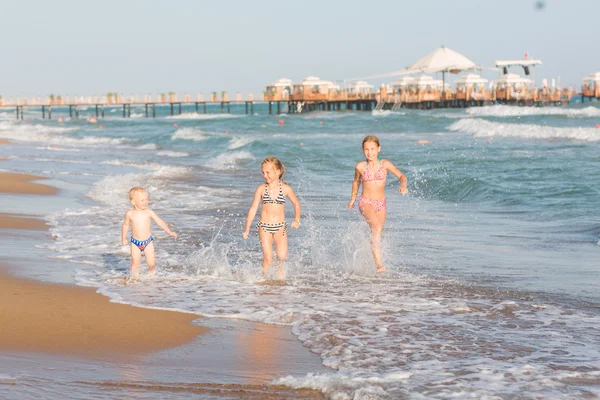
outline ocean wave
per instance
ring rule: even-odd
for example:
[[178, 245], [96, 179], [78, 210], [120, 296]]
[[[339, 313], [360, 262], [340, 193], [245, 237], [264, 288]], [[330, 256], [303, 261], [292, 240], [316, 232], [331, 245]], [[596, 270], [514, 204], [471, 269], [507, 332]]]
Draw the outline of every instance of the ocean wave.
[[166, 119], [170, 119], [201, 120], [224, 119], [239, 118], [243, 118], [247, 115], [228, 114], [222, 113], [224, 114], [211, 114], [189, 113], [181, 113], [183, 114], [170, 116], [166, 117]]
[[470, 116], [477, 117], [512, 117], [546, 115], [561, 115], [576, 118], [581, 118], [600, 117], [600, 108], [591, 106], [583, 108], [551, 107], [521, 107], [502, 105], [494, 105], [492, 106], [466, 108], [465, 113]]
[[168, 151], [164, 150], [166, 151], [159, 151], [158, 150], [157, 155], [161, 156], [172, 157], [187, 157], [191, 154], [185, 152], [173, 151]]
[[236, 138], [232, 138], [229, 143], [228, 148], [229, 149], [231, 150], [239, 148], [244, 146], [254, 141], [254, 139], [247, 137], [238, 137]]
[[240, 166], [244, 162], [242, 161], [253, 160], [256, 158], [248, 151], [236, 151], [238, 152], [227, 153], [223, 153], [212, 159], [207, 162], [205, 166], [213, 169], [217, 169], [221, 170], [226, 169], [234, 169]]
[[600, 129], [583, 127], [557, 127], [528, 124], [513, 124], [488, 121], [476, 118], [474, 119], [462, 119], [454, 123], [448, 127], [449, 130], [454, 131], [472, 134], [476, 137], [506, 137], [530, 139], [550, 139], [554, 138], [587, 141], [593, 142], [600, 141]]
[[0, 122], [0, 138], [18, 142], [41, 142], [53, 145], [113, 145], [125, 143], [129, 140], [125, 138], [114, 138], [94, 136], [78, 137], [69, 136], [68, 134], [77, 130], [77, 128], [50, 126], [38, 124], [34, 125], [26, 124], [16, 124], [8, 122]]
[[171, 138], [173, 140], [183, 140], [200, 141], [208, 139], [211, 135], [199, 129], [195, 128], [191, 128], [186, 127], [186, 128], [178, 128]]

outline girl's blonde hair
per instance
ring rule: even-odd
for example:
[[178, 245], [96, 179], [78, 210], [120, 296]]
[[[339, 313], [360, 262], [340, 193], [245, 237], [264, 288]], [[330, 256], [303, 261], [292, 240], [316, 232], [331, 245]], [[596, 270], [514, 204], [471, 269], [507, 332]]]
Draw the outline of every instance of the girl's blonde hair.
[[373, 142], [379, 147], [380, 147], [380, 143], [378, 137], [373, 135], [369, 135], [364, 138], [362, 142], [362, 148], [364, 148], [364, 144], [368, 142]]
[[132, 187], [129, 192], [129, 199], [132, 200], [135, 194], [139, 192], [146, 192], [146, 189], [142, 187]]
[[273, 156], [269, 156], [264, 159], [261, 164], [261, 167], [268, 163], [272, 163], [275, 168], [276, 169], [280, 171], [279, 178], [282, 182], [284, 175], [285, 171], [285, 167], [278, 158], [277, 158]]

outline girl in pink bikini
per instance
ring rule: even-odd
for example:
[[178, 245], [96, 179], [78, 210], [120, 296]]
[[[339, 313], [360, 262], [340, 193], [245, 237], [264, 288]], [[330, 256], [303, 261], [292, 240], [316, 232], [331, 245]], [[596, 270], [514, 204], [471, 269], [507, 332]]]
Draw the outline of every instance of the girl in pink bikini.
[[355, 176], [352, 185], [352, 196], [347, 206], [349, 209], [353, 208], [356, 200], [356, 196], [362, 180], [363, 184], [363, 188], [358, 205], [360, 211], [371, 228], [371, 247], [378, 274], [386, 271], [382, 264], [381, 259], [381, 252], [380, 241], [386, 217], [386, 200], [384, 191], [387, 173], [389, 171], [399, 179], [401, 183], [398, 191], [404, 196], [408, 193], [406, 176], [401, 172], [388, 160], [379, 158], [379, 154], [381, 150], [379, 139], [375, 136], [366, 136], [362, 143], [363, 150], [366, 160], [356, 164], [355, 171]]

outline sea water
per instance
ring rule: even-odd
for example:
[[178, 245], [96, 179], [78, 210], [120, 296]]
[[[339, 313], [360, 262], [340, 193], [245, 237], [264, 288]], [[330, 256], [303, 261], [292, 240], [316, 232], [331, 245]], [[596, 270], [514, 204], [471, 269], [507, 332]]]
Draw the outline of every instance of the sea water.
[[[266, 104], [256, 104], [254, 115], [245, 115], [243, 107], [233, 105], [231, 114], [221, 114], [217, 107], [202, 115], [185, 106], [182, 115], [170, 116], [168, 107], [159, 107], [156, 119], [144, 118], [143, 108], [132, 107], [132, 118], [120, 118], [119, 110], [91, 125], [85, 119], [93, 110], [82, 111], [78, 120], [64, 116], [64, 121], [41, 120], [38, 112], [26, 110], [24, 123], [7, 111], [0, 114], [0, 137], [16, 143], [0, 148], [6, 154], [5, 169], [47, 176], [78, 198], [77, 205], [48, 212], [53, 240], [37, 244], [51, 257], [72, 262], [72, 282], [94, 287], [114, 301], [146, 307], [186, 311], [210, 318], [247, 320], [288, 326], [304, 347], [319, 355], [330, 372], [279, 378], [275, 383], [295, 388], [317, 388], [334, 399], [409, 398], [567, 398], [600, 396], [600, 222], [598, 212], [600, 153], [600, 106], [593, 104], [540, 108], [496, 106], [469, 109], [385, 112], [327, 112], [292, 115], [268, 115]], [[261, 271], [262, 256], [255, 228], [247, 241], [241, 236], [254, 191], [262, 182], [260, 161], [273, 154], [285, 164], [285, 180], [294, 190], [302, 206], [301, 229], [288, 228], [289, 250], [286, 285], [265, 284]], [[378, 135], [382, 146], [381, 156], [393, 162], [408, 178], [409, 196], [398, 194], [399, 181], [390, 173], [386, 185], [388, 210], [382, 245], [387, 272], [378, 278], [370, 252], [368, 228], [357, 209], [347, 210], [355, 164], [364, 159], [360, 146], [365, 135]], [[129, 269], [128, 247], [120, 247], [121, 223], [129, 204], [128, 189], [140, 185], [149, 190], [151, 206], [180, 236], [175, 241], [155, 226], [158, 273], [153, 277], [144, 274], [137, 284], [122, 286]], [[286, 206], [288, 221], [294, 218], [290, 202]]]

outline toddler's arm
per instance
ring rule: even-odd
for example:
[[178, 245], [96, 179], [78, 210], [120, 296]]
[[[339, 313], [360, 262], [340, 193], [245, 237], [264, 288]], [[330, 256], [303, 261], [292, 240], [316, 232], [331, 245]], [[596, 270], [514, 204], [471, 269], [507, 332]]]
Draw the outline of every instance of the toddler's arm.
[[126, 237], [129, 230], [130, 224], [130, 211], [128, 211], [125, 216], [122, 226], [121, 243], [123, 246], [127, 245], [127, 241]]
[[166, 223], [159, 217], [157, 215], [154, 211], [151, 211], [151, 217], [157, 224], [160, 228], [161, 228], [172, 237], [176, 239], [177, 237], [177, 233], [176, 233], [170, 229], [167, 223]]
[[261, 184], [256, 190], [254, 196], [253, 201], [248, 212], [245, 229], [242, 235], [244, 239], [247, 239], [248, 237], [251, 225], [255, 217], [261, 200], [262, 190], [263, 186]]

